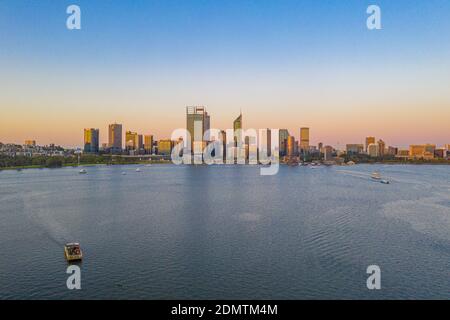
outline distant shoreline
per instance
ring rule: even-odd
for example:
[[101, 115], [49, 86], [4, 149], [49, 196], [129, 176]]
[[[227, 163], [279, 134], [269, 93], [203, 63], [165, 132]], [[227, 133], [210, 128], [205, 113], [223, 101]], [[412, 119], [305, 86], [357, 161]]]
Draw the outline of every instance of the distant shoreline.
[[[176, 165], [169, 161], [154, 161], [150, 162], [146, 161], [141, 162], [125, 163], [88, 163], [77, 165], [69, 164], [65, 164], [60, 166], [51, 167], [43, 165], [16, 166], [8, 167], [0, 167], [0, 171], [13, 170], [38, 169], [58, 169], [71, 167], [74, 168], [86, 167], [103, 166], [118, 166], [141, 165], [146, 165], [150, 164], [161, 165]], [[434, 165], [450, 165], [450, 161], [441, 161], [443, 162], [434, 161], [424, 162], [419, 161], [415, 162], [364, 162], [356, 163], [353, 165], [343, 165], [335, 164], [330, 166], [349, 167], [362, 164], [369, 165]], [[287, 165], [289, 164], [280, 162], [280, 165]], [[219, 163], [214, 165], [220, 165]]]

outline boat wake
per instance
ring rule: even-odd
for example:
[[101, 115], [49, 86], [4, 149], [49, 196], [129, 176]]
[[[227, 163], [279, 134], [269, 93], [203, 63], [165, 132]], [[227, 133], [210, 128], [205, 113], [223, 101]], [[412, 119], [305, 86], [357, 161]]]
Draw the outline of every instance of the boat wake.
[[68, 230], [60, 223], [55, 218], [50, 209], [47, 200], [52, 192], [33, 192], [23, 195], [24, 201], [24, 213], [31, 222], [40, 228], [51, 241], [60, 246], [68, 242], [67, 239]]

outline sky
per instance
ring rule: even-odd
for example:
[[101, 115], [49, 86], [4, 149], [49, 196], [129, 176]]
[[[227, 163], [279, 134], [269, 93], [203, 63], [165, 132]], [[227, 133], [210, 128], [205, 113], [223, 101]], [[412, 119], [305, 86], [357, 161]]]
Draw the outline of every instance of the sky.
[[[100, 128], [100, 142], [107, 142], [107, 127], [109, 123], [122, 123], [125, 129], [153, 135], [157, 139], [170, 137], [172, 130], [185, 127], [185, 105], [205, 105], [211, 116], [211, 127], [221, 129], [232, 128], [232, 122], [242, 109], [244, 128], [287, 128], [298, 140], [300, 127], [310, 127], [311, 144], [321, 142], [339, 147], [349, 143], [363, 143], [366, 136], [381, 138], [389, 145], [402, 146], [417, 143], [434, 143], [440, 146], [450, 142], [450, 0], [371, 0], [162, 0], [158, 1], [146, 0], [121, 1], [117, 0], [58, 1], [44, 0], [0, 0], [0, 142], [21, 143], [26, 139], [34, 139], [41, 145], [53, 143], [68, 147], [83, 146], [83, 128]], [[81, 30], [67, 30], [66, 25], [66, 9], [71, 3], [81, 7]], [[368, 30], [366, 8], [374, 3], [381, 8], [382, 30]]]

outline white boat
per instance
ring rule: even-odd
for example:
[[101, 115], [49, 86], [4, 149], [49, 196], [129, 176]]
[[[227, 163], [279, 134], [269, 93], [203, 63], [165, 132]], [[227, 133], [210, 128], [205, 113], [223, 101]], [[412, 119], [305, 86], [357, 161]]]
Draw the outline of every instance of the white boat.
[[140, 172], [141, 171], [139, 167], [138, 169], [137, 167], [136, 172]]
[[371, 176], [372, 179], [377, 180], [381, 180], [381, 176], [380, 173], [376, 172], [373, 172]]
[[85, 174], [88, 172], [84, 169], [82, 169], [78, 172], [81, 174]]
[[379, 181], [382, 183], [385, 184], [389, 184], [391, 183], [387, 180], [383, 179]]
[[123, 172], [120, 174], [125, 175], [126, 175], [126, 172]]

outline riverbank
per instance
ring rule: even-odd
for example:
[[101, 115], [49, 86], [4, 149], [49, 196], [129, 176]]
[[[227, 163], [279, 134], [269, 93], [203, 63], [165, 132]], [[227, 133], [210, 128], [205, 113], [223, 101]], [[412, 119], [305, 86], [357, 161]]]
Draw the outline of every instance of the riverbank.
[[158, 164], [173, 164], [169, 161], [134, 161], [136, 162], [116, 163], [83, 163], [79, 165], [75, 164], [64, 164], [61, 166], [56, 166], [36, 165], [20, 166], [4, 167], [0, 167], [0, 171], [5, 170], [14, 170], [37, 169], [56, 169], [70, 167], [76, 168], [78, 167], [82, 167], [105, 166], [128, 165], [135, 165]]
[[[60, 166], [33, 165], [23, 166], [0, 167], [0, 171], [5, 170], [14, 170], [37, 169], [54, 169], [70, 167], [76, 168], [79, 167], [108, 166], [127, 165], [137, 165], [160, 164], [174, 164], [170, 161], [166, 160], [155, 160], [151, 161], [139, 161], [120, 163], [81, 163], [80, 165], [74, 164], [64, 164]], [[331, 166], [345, 166], [343, 167], [358, 165], [358, 164], [373, 165], [450, 165], [450, 160], [445, 160], [443, 161], [428, 161], [426, 162], [422, 161], [400, 162], [395, 161], [375, 162], [364, 162], [356, 163], [352, 165], [340, 164], [342, 165], [336, 164]], [[289, 165], [284, 163], [280, 163], [280, 165]]]

